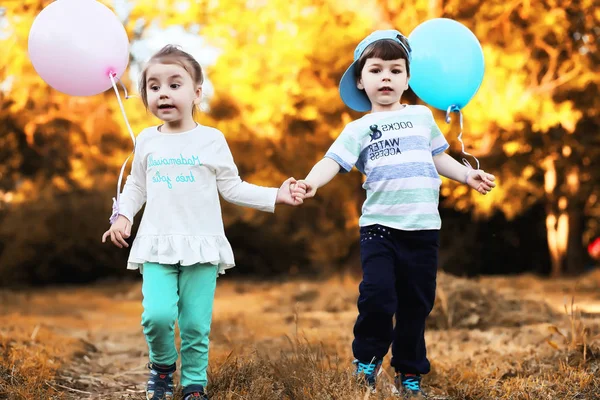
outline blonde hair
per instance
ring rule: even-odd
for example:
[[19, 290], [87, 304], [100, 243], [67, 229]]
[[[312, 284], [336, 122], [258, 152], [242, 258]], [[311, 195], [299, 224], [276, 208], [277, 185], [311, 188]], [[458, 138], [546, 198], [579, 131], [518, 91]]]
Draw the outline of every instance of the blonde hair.
[[150, 58], [143, 70], [139, 82], [139, 90], [143, 103], [147, 109], [148, 105], [147, 92], [146, 84], [148, 68], [154, 64], [170, 64], [179, 65], [187, 71], [196, 85], [202, 85], [204, 78], [202, 68], [195, 58], [188, 53], [180, 49], [180, 47], [175, 45], [170, 44], [165, 46]]

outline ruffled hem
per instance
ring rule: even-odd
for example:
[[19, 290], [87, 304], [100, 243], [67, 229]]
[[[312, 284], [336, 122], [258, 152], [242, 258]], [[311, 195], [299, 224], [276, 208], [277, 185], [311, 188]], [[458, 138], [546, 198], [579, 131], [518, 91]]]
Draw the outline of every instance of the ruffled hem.
[[179, 264], [183, 266], [193, 265], [199, 263], [208, 263], [218, 265], [220, 274], [224, 274], [225, 270], [235, 266], [233, 251], [229, 242], [224, 236], [199, 236], [177, 235], [137, 236], [132, 245], [128, 261], [127, 269], [142, 269], [144, 262], [150, 262], [164, 264]]

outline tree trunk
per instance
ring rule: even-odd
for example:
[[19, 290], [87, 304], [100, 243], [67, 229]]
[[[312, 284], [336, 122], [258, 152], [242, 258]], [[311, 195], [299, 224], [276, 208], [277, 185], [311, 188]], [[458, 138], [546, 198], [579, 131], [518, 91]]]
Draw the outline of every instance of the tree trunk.
[[580, 171], [578, 166], [573, 166], [566, 170], [562, 168], [556, 168], [556, 156], [549, 156], [544, 160], [545, 174], [545, 190], [547, 197], [547, 215], [546, 220], [548, 244], [550, 251], [552, 267], [550, 274], [554, 277], [567, 273], [571, 275], [579, 274], [584, 270], [586, 257], [582, 239], [584, 227], [585, 216], [584, 212], [586, 196], [582, 195], [580, 183]]
[[566, 254], [569, 230], [569, 218], [568, 214], [563, 212], [557, 213], [554, 210], [556, 205], [549, 201], [548, 212], [546, 220], [548, 247], [549, 246], [551, 262], [551, 276], [556, 277], [562, 275]]
[[581, 273], [584, 271], [586, 259], [585, 248], [582, 242], [584, 223], [584, 209], [583, 205], [575, 204], [569, 209], [569, 231], [568, 244], [566, 258], [566, 270], [571, 275], [576, 275]]
[[557, 194], [558, 190], [557, 188], [558, 176], [555, 164], [556, 159], [555, 156], [548, 156], [543, 163], [545, 169], [544, 182], [547, 199], [547, 215], [546, 219], [547, 237], [551, 261], [551, 276], [556, 277], [562, 274], [564, 265], [569, 235], [569, 216], [566, 211], [568, 205], [568, 201], [566, 197], [559, 197]]
[[586, 258], [585, 253], [585, 248], [582, 242], [583, 233], [585, 222], [585, 216], [584, 212], [586, 196], [582, 195], [579, 176], [580, 176], [579, 166], [574, 166], [569, 171], [566, 177], [566, 188], [569, 194], [569, 204], [567, 209], [569, 217], [568, 242], [566, 257], [566, 271], [572, 275], [580, 274], [584, 270]]

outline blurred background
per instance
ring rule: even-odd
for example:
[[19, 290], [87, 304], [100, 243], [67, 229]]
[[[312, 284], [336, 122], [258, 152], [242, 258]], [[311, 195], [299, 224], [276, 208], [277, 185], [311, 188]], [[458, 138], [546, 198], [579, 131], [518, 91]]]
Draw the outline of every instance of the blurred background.
[[[440, 207], [443, 220], [440, 268], [450, 273], [467, 276], [529, 272], [545, 276], [577, 275], [596, 266], [600, 253], [600, 207], [600, 9], [596, 0], [488, 0], [409, 0], [405, 1], [359, 0], [105, 0], [126, 26], [131, 45], [131, 60], [123, 81], [132, 97], [124, 102], [127, 114], [135, 133], [157, 122], [136, 96], [139, 70], [150, 55], [168, 43], [178, 44], [199, 59], [207, 76], [200, 123], [217, 127], [225, 133], [244, 181], [276, 187], [288, 176], [303, 178], [315, 162], [319, 160], [347, 122], [362, 116], [349, 110], [339, 98], [337, 86], [358, 42], [374, 29], [396, 28], [406, 35], [428, 18], [445, 17], [460, 21], [476, 34], [484, 50], [486, 71], [481, 89], [463, 111], [465, 121], [463, 139], [484, 170], [497, 175], [498, 187], [485, 197], [444, 179]], [[107, 227], [120, 166], [133, 149], [114, 91], [91, 97], [70, 97], [50, 88], [36, 73], [27, 55], [27, 40], [32, 21], [50, 0], [1, 0], [0, 11], [0, 287], [16, 287], [71, 283], [83, 284], [106, 279], [139, 279], [139, 273], [126, 270], [127, 251], [99, 241]], [[223, 216], [238, 265], [226, 277], [282, 278], [291, 276], [322, 277], [342, 272], [359, 272], [358, 219], [364, 196], [361, 175], [356, 171], [336, 178], [301, 208], [279, 207], [273, 215], [224, 203]], [[447, 124], [441, 111], [433, 111], [451, 146], [451, 155], [461, 159], [458, 118]], [[420, 100], [409, 91], [403, 102], [415, 104]]]

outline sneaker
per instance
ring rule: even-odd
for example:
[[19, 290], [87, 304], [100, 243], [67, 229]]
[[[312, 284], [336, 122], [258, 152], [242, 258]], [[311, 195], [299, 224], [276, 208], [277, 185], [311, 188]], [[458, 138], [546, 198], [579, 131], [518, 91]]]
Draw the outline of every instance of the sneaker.
[[426, 394], [422, 391], [421, 386], [421, 379], [422, 379], [420, 375], [408, 374], [397, 373], [395, 377], [395, 383], [398, 390], [399, 395], [404, 397], [406, 399], [427, 399]]
[[205, 391], [203, 386], [201, 385], [190, 385], [183, 390], [183, 400], [209, 400], [209, 398]]
[[149, 363], [147, 367], [150, 369], [150, 372], [146, 388], [146, 400], [173, 400], [173, 375], [176, 369], [176, 365], [174, 364], [170, 366], [160, 366], [155, 364]]
[[354, 360], [352, 363], [356, 365], [356, 369], [354, 375], [365, 381], [364, 382], [372, 389], [370, 390], [375, 390], [376, 386], [376, 379], [380, 372], [383, 360], [379, 360], [375, 358], [369, 363], [363, 363], [358, 360]]

